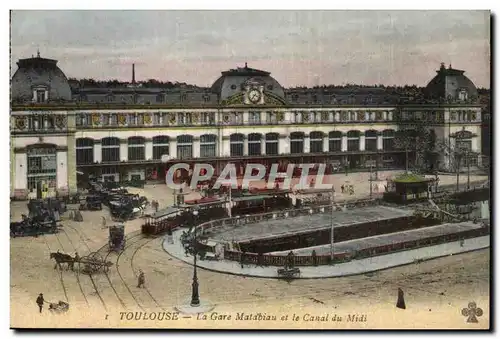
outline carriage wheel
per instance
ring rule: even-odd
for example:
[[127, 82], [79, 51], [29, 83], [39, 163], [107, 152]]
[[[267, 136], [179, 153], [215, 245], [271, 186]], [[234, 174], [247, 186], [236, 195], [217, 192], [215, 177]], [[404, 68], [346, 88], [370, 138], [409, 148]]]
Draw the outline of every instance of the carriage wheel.
[[89, 256], [84, 256], [82, 257], [81, 257], [79, 262], [78, 263], [78, 271], [81, 272], [86, 273], [90, 273], [88, 269], [89, 267], [89, 266], [86, 262], [90, 261]]
[[95, 252], [92, 252], [94, 253], [89, 254], [89, 259], [90, 257], [92, 271], [95, 272], [99, 271], [102, 266], [103, 261], [104, 262], [103, 258], [99, 253]]

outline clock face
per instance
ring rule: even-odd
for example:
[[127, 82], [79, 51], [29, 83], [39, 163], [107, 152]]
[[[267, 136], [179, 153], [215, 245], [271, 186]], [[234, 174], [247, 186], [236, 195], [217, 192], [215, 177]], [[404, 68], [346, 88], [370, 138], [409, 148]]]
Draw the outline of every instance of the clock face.
[[253, 89], [249, 92], [248, 96], [249, 100], [254, 103], [259, 102], [261, 97], [261, 95], [260, 91], [256, 90], [257, 89]]

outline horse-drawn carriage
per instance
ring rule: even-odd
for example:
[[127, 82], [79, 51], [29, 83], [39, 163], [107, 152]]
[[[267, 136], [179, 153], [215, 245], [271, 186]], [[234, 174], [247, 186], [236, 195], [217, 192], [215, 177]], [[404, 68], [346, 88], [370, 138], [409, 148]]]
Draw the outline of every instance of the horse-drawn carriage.
[[125, 246], [125, 236], [124, 227], [126, 227], [122, 224], [123, 225], [118, 225], [110, 226], [109, 229], [109, 238], [108, 242], [110, 251], [114, 251], [118, 252], [123, 250]]
[[129, 220], [134, 218], [143, 213], [143, 212], [149, 203], [146, 197], [127, 193], [125, 194], [114, 194], [108, 197], [108, 206], [114, 220], [119, 221]]
[[100, 196], [96, 195], [89, 195], [84, 200], [80, 202], [79, 210], [87, 210], [91, 211], [96, 210], [102, 210], [102, 201]]
[[80, 272], [88, 274], [93, 274], [102, 271], [107, 272], [113, 264], [113, 262], [105, 261], [99, 253], [95, 252], [91, 253], [87, 256], [81, 257], [73, 256], [57, 251], [50, 254], [50, 258], [55, 260], [56, 262], [54, 269], [58, 267], [62, 269], [61, 264], [67, 264], [67, 269], [71, 269], [74, 270], [75, 263], [78, 264], [78, 268]]
[[10, 236], [13, 237], [32, 236], [36, 236], [44, 234], [52, 234], [58, 232], [58, 226], [54, 220], [43, 221], [39, 221], [33, 218], [29, 218], [23, 215], [23, 220], [19, 222], [10, 222]]

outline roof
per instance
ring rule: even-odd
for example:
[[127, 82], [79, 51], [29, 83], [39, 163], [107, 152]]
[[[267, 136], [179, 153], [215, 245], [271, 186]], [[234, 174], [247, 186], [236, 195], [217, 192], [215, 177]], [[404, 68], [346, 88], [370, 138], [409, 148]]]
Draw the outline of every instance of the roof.
[[[317, 214], [307, 215], [277, 219], [267, 220], [252, 224], [252, 227], [236, 228], [230, 225], [224, 226], [215, 231], [211, 238], [216, 241], [220, 241], [229, 234], [238, 242], [249, 242], [262, 239], [277, 238], [294, 234], [307, 233], [331, 227], [331, 213], [321, 213]], [[366, 207], [343, 211], [338, 211], [334, 212], [334, 227], [348, 227], [355, 224], [364, 223], [380, 220], [385, 220], [410, 216], [414, 212], [405, 210], [383, 206], [377, 206], [375, 207]]]
[[161, 218], [170, 215], [175, 214], [181, 211], [181, 209], [174, 207], [168, 207], [165, 209], [163, 209], [156, 212], [151, 215], [152, 218]]
[[[475, 224], [471, 222], [461, 222], [463, 223], [444, 224], [405, 231], [386, 234], [364, 238], [335, 243], [335, 253], [347, 253], [380, 246], [384, 246], [424, 239], [473, 230], [481, 228], [481, 224]], [[330, 254], [331, 248], [329, 244], [293, 250], [293, 254], [300, 256], [309, 256], [314, 249], [317, 255], [325, 255]], [[287, 255], [289, 251], [270, 252], [266, 254], [279, 255]]]
[[437, 75], [429, 82], [424, 91], [426, 98], [441, 99], [451, 101], [455, 101], [459, 99], [459, 92], [465, 90], [468, 95], [468, 99], [477, 99], [478, 94], [477, 89], [471, 80], [464, 75], [465, 71], [451, 68], [451, 64], [447, 69], [442, 63], [440, 69], [436, 71]]

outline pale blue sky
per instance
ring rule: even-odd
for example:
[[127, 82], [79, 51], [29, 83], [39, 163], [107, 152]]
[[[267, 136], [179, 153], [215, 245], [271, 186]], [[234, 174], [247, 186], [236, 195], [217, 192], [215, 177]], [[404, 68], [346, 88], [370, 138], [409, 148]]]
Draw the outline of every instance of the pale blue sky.
[[39, 47], [42, 57], [59, 59], [59, 66], [68, 77], [129, 80], [131, 76], [131, 64], [136, 62], [136, 80], [152, 78], [191, 83], [204, 86], [211, 85], [222, 71], [249, 63], [249, 67], [267, 70], [284, 86], [355, 83], [362, 84], [415, 84], [423, 86], [433, 77], [441, 61], [466, 71], [466, 75], [479, 87], [489, 87], [490, 69], [490, 35], [489, 12], [481, 11], [13, 11], [11, 30], [12, 71], [18, 68], [14, 63], [20, 58], [31, 57]]

